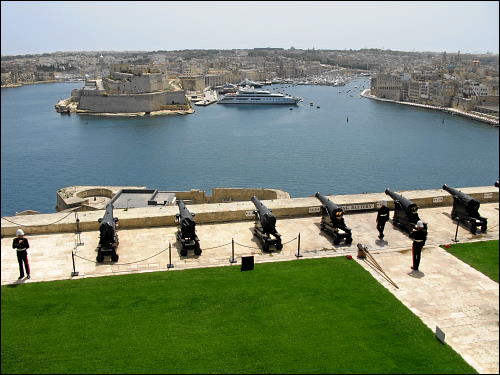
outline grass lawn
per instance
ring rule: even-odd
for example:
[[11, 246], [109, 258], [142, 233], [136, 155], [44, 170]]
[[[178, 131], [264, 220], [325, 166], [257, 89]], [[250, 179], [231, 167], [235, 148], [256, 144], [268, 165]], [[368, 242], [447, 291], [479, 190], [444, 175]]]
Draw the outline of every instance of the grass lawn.
[[499, 282], [499, 242], [497, 239], [492, 241], [488, 241], [457, 244], [452, 244], [450, 248], [446, 248], [443, 246], [440, 246], [458, 258], [497, 282]]
[[2, 286], [1, 335], [2, 373], [371, 373], [476, 373], [451, 347], [439, 343], [430, 329], [356, 262], [342, 257], [256, 264], [254, 271], [241, 272], [239, 266], [161, 272], [39, 283], [22, 284], [16, 287]]

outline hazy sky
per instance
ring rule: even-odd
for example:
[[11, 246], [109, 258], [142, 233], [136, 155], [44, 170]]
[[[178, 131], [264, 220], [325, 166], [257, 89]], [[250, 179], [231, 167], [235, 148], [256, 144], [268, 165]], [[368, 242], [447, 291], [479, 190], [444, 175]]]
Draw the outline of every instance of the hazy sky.
[[107, 2], [39, 1], [35, 2], [13, 1], [1, 1], [1, 55], [10, 55], [61, 51], [138, 50], [145, 51], [187, 49], [224, 49], [265, 47], [335, 49], [379, 48], [408, 51], [436, 51], [484, 53], [488, 51], [498, 54], [499, 36], [499, 1], [395, 1], [343, 2], [249, 1], [217, 2], [213, 1], [141, 2], [130, 1]]

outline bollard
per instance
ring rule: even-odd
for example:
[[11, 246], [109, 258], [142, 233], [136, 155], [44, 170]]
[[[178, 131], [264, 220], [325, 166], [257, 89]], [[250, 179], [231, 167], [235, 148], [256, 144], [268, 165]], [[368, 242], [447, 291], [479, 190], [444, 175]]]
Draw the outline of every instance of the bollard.
[[167, 265], [167, 269], [174, 268], [174, 266], [171, 261], [171, 244], [169, 240], [169, 263]]
[[459, 240], [457, 238], [458, 230], [460, 222], [460, 218], [458, 218], [457, 223], [456, 231], [455, 236], [455, 238], [451, 240], [454, 242], [459, 242]]
[[72, 258], [73, 268], [73, 272], [71, 272], [71, 276], [73, 277], [74, 276], [78, 276], [79, 274], [80, 273], [75, 270], [75, 266], [74, 253], [72, 250]]
[[77, 246], [85, 245], [81, 241], [80, 232], [81, 234], [80, 225], [80, 221], [78, 215], [78, 214], [75, 210], [76, 226], [76, 230], [77, 242]]
[[237, 262], [234, 257], [234, 238], [232, 238], [232, 258], [231, 256], [230, 261], [231, 265], [233, 263], [237, 263]]
[[298, 238], [297, 253], [294, 255], [297, 257], [302, 257], [302, 255], [300, 253], [300, 233], [299, 231]]

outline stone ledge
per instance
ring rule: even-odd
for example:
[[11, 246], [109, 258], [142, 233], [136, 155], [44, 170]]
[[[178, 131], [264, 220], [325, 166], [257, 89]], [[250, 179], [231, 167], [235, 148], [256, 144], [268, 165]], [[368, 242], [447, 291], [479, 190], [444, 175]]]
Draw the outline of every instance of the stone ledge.
[[[2, 218], [1, 229], [1, 236], [13, 236], [18, 228], [22, 227], [29, 234], [76, 232], [75, 214], [59, 212], [52, 214], [43, 214], [24, 216], [17, 216]], [[203, 204], [189, 204], [187, 209], [196, 214], [196, 223], [203, 224], [254, 220], [253, 211], [255, 207], [251, 201]], [[119, 228], [140, 228], [176, 225], [175, 216], [178, 212], [177, 206], [154, 206], [145, 208], [114, 209], [114, 216], [119, 218]], [[319, 216], [320, 201], [313, 197], [261, 200], [279, 218], [291, 218], [296, 217]], [[390, 209], [395, 208], [392, 199], [384, 193], [369, 193], [350, 195], [330, 195], [326, 196], [333, 202], [343, 207], [347, 215], [353, 212], [377, 211], [377, 203], [385, 199]], [[411, 200], [422, 208], [428, 207], [451, 206], [453, 202], [452, 195], [441, 189], [425, 190], [395, 191]], [[499, 189], [493, 186], [483, 186], [481, 187], [466, 187], [457, 189], [477, 199], [482, 203], [493, 202], [499, 202]], [[99, 226], [98, 219], [103, 217], [104, 210], [78, 212], [81, 231], [96, 231]]]

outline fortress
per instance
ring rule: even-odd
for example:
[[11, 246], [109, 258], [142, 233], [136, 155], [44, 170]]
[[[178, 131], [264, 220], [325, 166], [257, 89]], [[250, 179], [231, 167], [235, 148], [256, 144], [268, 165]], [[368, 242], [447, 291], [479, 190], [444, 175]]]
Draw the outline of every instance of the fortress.
[[149, 115], [177, 113], [182, 114], [193, 112], [184, 91], [174, 79], [169, 79], [165, 73], [149, 67], [132, 67], [127, 64], [117, 64], [112, 67], [111, 76], [100, 79], [86, 79], [83, 89], [76, 89], [71, 92], [71, 98], [62, 100], [56, 104], [56, 110], [63, 112], [67, 110], [78, 113], [99, 114]]

